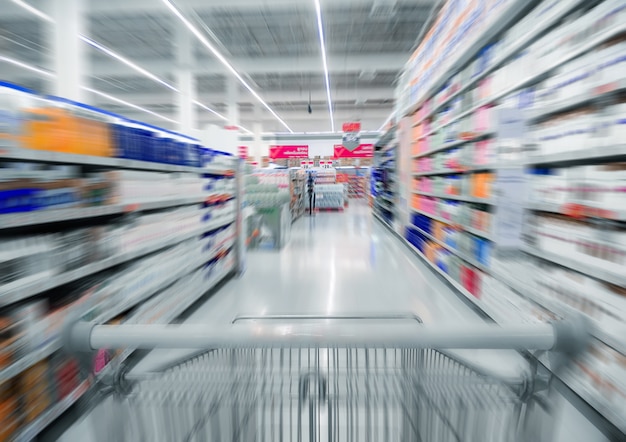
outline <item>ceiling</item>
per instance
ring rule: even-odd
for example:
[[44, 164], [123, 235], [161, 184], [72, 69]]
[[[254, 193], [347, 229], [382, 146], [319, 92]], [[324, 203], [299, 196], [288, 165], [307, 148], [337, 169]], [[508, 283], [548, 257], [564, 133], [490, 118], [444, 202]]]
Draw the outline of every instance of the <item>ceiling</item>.
[[[255, 90], [294, 131], [329, 131], [330, 127], [320, 46], [313, 0], [177, 0], [176, 4], [246, 79]], [[433, 0], [321, 0], [332, 97], [337, 128], [345, 121], [360, 120], [364, 130], [377, 130], [392, 110], [395, 82], [412, 49], [432, 6]], [[85, 32], [89, 37], [172, 84], [176, 84], [180, 60], [176, 36], [188, 31], [160, 0], [85, 0], [88, 18]], [[91, 87], [174, 119], [178, 119], [175, 92], [140, 75], [129, 67], [89, 46], [86, 50]], [[47, 36], [48, 23], [5, 0], [7, 4], [0, 7], [0, 54], [43, 68], [49, 68], [52, 55]], [[229, 84], [236, 81], [200, 42], [193, 37], [191, 69], [195, 75], [199, 101], [221, 113], [228, 114]], [[238, 84], [237, 107], [241, 125], [251, 130], [254, 122], [261, 122], [263, 132], [284, 131], [284, 127], [245, 89]], [[1, 65], [0, 80], [12, 81], [44, 92], [51, 92], [50, 80], [15, 67]], [[146, 114], [93, 95], [92, 104], [134, 118], [167, 127], [173, 126]], [[198, 109], [198, 126], [224, 123], [208, 112]], [[45, 0], [25, 0], [30, 4], [45, 11]], [[310, 99], [312, 114], [306, 111]]]

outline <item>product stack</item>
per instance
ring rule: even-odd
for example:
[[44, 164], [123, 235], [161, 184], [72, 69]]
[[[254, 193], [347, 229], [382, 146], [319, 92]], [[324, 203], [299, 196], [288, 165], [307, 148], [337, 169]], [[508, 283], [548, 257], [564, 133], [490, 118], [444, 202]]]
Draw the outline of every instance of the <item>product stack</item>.
[[317, 168], [313, 170], [315, 184], [314, 188], [315, 196], [315, 205], [316, 209], [325, 210], [343, 210], [347, 197], [347, 191], [344, 183], [337, 183], [337, 170], [334, 168]]
[[397, 166], [398, 144], [396, 138], [396, 129], [393, 127], [379, 139], [375, 145], [374, 167], [372, 169], [372, 178], [371, 195], [373, 196], [374, 210], [375, 215], [389, 225], [392, 225], [396, 216], [396, 210], [395, 206], [398, 189], [397, 172]]
[[291, 197], [290, 206], [292, 223], [293, 222], [305, 213], [306, 205], [306, 172], [300, 168], [292, 168], [290, 171], [290, 193]]
[[254, 215], [249, 218], [248, 247], [256, 248], [281, 249], [287, 242], [289, 237], [293, 215], [291, 211], [290, 203], [292, 198], [290, 194], [291, 182], [290, 171], [285, 169], [257, 169], [250, 175], [246, 177], [246, 184], [245, 188], [247, 203], [254, 208]]
[[[428, 264], [445, 278], [455, 291], [496, 322], [546, 321], [582, 313], [595, 324], [593, 348], [578, 365], [558, 375], [567, 387], [605, 417], [602, 424], [626, 430], [626, 411], [617, 404], [626, 399], [626, 342], [620, 330], [625, 325], [626, 255], [624, 181], [626, 174], [626, 150], [623, 138], [626, 119], [624, 92], [626, 3], [622, 0], [586, 1], [571, 0], [459, 2], [445, 1], [432, 30], [414, 53], [397, 94], [401, 98], [397, 116], [403, 118], [402, 149], [413, 154], [411, 216], [405, 238]], [[523, 185], [510, 202], [498, 194], [506, 191], [503, 177], [520, 176]], [[503, 214], [514, 209], [520, 235], [502, 235]], [[383, 180], [383, 170], [373, 171], [379, 182]], [[539, 358], [550, 369], [550, 362]]]
[[43, 99], [18, 88], [1, 85], [0, 96], [0, 280], [0, 440], [32, 440], [83, 395], [94, 381], [96, 375], [133, 353], [116, 354], [100, 351], [89, 369], [60, 352], [62, 326], [69, 315], [101, 323], [134, 321], [171, 322], [234, 271], [237, 209], [236, 163], [233, 157], [195, 144], [184, 136], [133, 122], [121, 122], [119, 118], [72, 102]]

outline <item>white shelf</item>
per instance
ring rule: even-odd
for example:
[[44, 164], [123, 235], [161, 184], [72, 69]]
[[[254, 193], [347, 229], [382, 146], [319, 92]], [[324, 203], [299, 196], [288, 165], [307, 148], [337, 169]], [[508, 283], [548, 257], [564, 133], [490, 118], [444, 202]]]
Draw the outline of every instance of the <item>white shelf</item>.
[[626, 287], [626, 276], [607, 271], [594, 265], [586, 264], [580, 262], [576, 260], [561, 256], [554, 253], [544, 251], [528, 246], [524, 246], [522, 250], [531, 255], [562, 266], [594, 278], [617, 285], [621, 287]]
[[488, 199], [477, 198], [468, 196], [446, 195], [433, 194], [431, 193], [413, 191], [412, 193], [414, 194], [436, 198], [454, 200], [466, 202], [470, 203], [474, 203], [490, 205], [494, 205], [496, 203], [492, 200]]
[[119, 214], [168, 208], [193, 204], [198, 204], [204, 201], [208, 196], [199, 195], [194, 197], [180, 197], [146, 202], [128, 203], [108, 205], [93, 207], [57, 209], [0, 215], [0, 229], [4, 229], [59, 222], [69, 221], [83, 219]]
[[[474, 59], [478, 52], [513, 21], [518, 17], [520, 12], [528, 6], [528, 0], [512, 1], [508, 9], [502, 11], [498, 18], [493, 20], [489, 27], [480, 35], [476, 36], [471, 45], [466, 49], [462, 51], [455, 51], [454, 54], [457, 58], [439, 79], [429, 88], [428, 92], [424, 94], [418, 99], [416, 104], [410, 105], [406, 112], [401, 115], [408, 115], [413, 113], [428, 99], [435, 95], [453, 75], [462, 69], [470, 60]], [[535, 37], [540, 31], [536, 31], [528, 40]], [[518, 49], [508, 54], [508, 58], [520, 49]], [[438, 108], [444, 105], [443, 103], [435, 107]], [[475, 82], [479, 80], [483, 77], [477, 78], [476, 77]], [[430, 115], [436, 111], [434, 107], [433, 111]]]
[[72, 406], [89, 388], [89, 381], [87, 380], [81, 383], [78, 387], [67, 396], [44, 412], [30, 424], [19, 430], [12, 440], [16, 442], [26, 442], [31, 441], [42, 431]]
[[23, 357], [12, 363], [0, 371], [0, 383], [1, 383], [13, 377], [34, 365], [35, 364], [51, 355], [60, 348], [60, 342], [57, 338], [42, 347]]
[[443, 170], [438, 170], [422, 172], [418, 172], [411, 174], [415, 177], [429, 176], [440, 175], [454, 175], [461, 174], [474, 173], [482, 171], [492, 170], [497, 168], [497, 164], [486, 164], [484, 165], [476, 165], [465, 168], [461, 170], [455, 170], [451, 169]]
[[583, 3], [583, 0], [577, 0], [571, 4], [568, 8], [562, 11], [555, 16], [549, 17], [537, 25], [523, 36], [515, 41], [501, 56], [491, 63], [489, 67], [466, 83], [460, 89], [440, 103], [434, 106], [431, 111], [420, 120], [417, 124], [419, 124], [436, 113], [440, 109], [444, 107], [453, 100], [469, 90], [483, 79], [496, 70], [502, 64], [528, 45], [538, 36], [546, 30], [553, 26], [573, 10]]
[[[588, 218], [597, 218], [615, 221], [626, 221], [626, 210], [612, 210], [601, 208], [595, 208], [581, 203], [581, 206], [584, 206], [583, 211], [587, 211], [580, 216]], [[567, 215], [560, 205], [544, 203], [530, 203], [525, 206], [526, 209], [557, 214]], [[580, 203], [573, 202], [570, 204], [578, 204]]]
[[415, 253], [433, 270], [443, 277], [449, 284], [453, 286], [455, 290], [471, 301], [480, 310], [494, 321], [504, 323], [504, 321], [500, 318], [498, 313], [484, 302], [474, 296], [458, 282], [451, 277], [451, 276], [429, 261], [424, 254], [406, 239], [402, 238], [405, 244]]
[[566, 63], [580, 56], [610, 39], [626, 31], [626, 22], [622, 22], [614, 26], [598, 36], [558, 59], [553, 63], [542, 69], [538, 69], [536, 73], [507, 88], [487, 99], [475, 107], [478, 108], [497, 101], [506, 96], [514, 92], [538, 81], [545, 75]]
[[232, 173], [232, 169], [221, 166], [208, 166], [204, 168], [187, 166], [173, 165], [146, 161], [142, 161], [111, 157], [103, 157], [42, 150], [26, 149], [4, 143], [0, 145], [0, 160], [10, 160], [36, 162], [64, 164], [70, 164], [96, 166], [114, 168], [166, 172], [183, 172], [196, 173], [225, 174]]
[[573, 108], [578, 107], [590, 102], [600, 100], [625, 89], [626, 89], [626, 80], [622, 79], [617, 79], [616, 81], [608, 83], [604, 85], [596, 87], [589, 91], [581, 95], [564, 99], [548, 105], [543, 105], [536, 111], [532, 112], [528, 120], [535, 121], [549, 117], [550, 115], [565, 111]]
[[622, 145], [604, 146], [551, 154], [528, 155], [527, 164], [534, 165], [542, 164], [559, 165], [569, 165], [589, 163], [593, 161], [610, 160], [622, 160], [626, 159], [626, 144], [620, 144]]
[[[492, 272], [492, 276], [499, 280], [523, 297], [562, 317], [573, 317], [584, 313], [556, 299], [541, 295], [532, 290], [528, 290], [526, 284], [522, 281], [517, 281], [500, 271], [496, 270]], [[585, 315], [591, 322], [593, 326], [592, 334], [597, 339], [601, 341], [623, 354], [626, 355], [626, 342], [618, 338], [600, 321]]]
[[463, 230], [474, 235], [493, 241], [491, 234], [482, 231], [474, 228], [456, 223], [454, 221], [448, 220], [442, 217], [425, 212], [412, 208], [411, 210], [416, 213], [426, 216], [432, 219], [449, 225], [458, 226]]
[[[166, 316], [160, 318], [166, 321], [165, 322], [169, 323], [183, 313], [196, 302], [196, 301], [218, 285], [224, 280], [234, 271], [232, 267], [219, 275], [218, 275], [205, 291], [199, 292], [197, 296], [189, 298], [186, 302], [180, 303], [176, 309], [170, 311]], [[102, 376], [109, 371], [112, 370], [114, 365], [116, 366], [122, 363], [131, 356], [135, 349], [130, 348], [125, 350], [117, 357], [112, 360], [98, 376]]]
[[427, 137], [473, 113], [483, 107], [494, 103], [514, 92], [530, 85], [538, 81], [545, 75], [553, 70], [558, 68], [569, 61], [576, 58], [606, 41], [607, 40], [626, 31], [626, 23], [619, 23], [587, 43], [568, 54], [562, 57], [553, 63], [507, 88], [476, 104], [469, 109], [459, 114], [452, 117], [445, 123], [433, 128], [430, 132], [418, 138], [419, 140]]
[[485, 273], [490, 274], [490, 269], [486, 266], [473, 259], [466, 255], [462, 252], [455, 248], [437, 239], [433, 236], [415, 225], [412, 225], [409, 227], [418, 231], [435, 243], [439, 245], [449, 251], [474, 267], [484, 272]]
[[[460, 140], [456, 140], [452, 142], [445, 143], [440, 146], [418, 154], [412, 156], [413, 159], [429, 156], [433, 154], [463, 145], [469, 143], [473, 142], [487, 136], [493, 135], [493, 131], [488, 131], [476, 135], [470, 138]], [[425, 138], [435, 132], [432, 131], [416, 139], [419, 140]], [[415, 142], [416, 140], [412, 141]]]
[[234, 219], [220, 220], [205, 224], [190, 232], [170, 240], [150, 245], [136, 251], [125, 253], [102, 260], [49, 278], [36, 281], [4, 291], [0, 288], [0, 307], [8, 305], [51, 289], [85, 277], [125, 262], [133, 260], [162, 249], [179, 243], [185, 240], [234, 222]]
[[174, 274], [159, 287], [154, 291], [146, 293], [142, 297], [134, 299], [131, 302], [119, 303], [109, 310], [99, 315], [94, 321], [97, 323], [103, 323], [107, 322], [155, 295], [156, 292], [160, 291], [186, 275], [194, 271], [205, 264], [212, 259], [216, 257], [218, 252], [224, 249], [220, 249], [212, 255], [202, 259], [201, 261], [196, 264], [187, 272], [183, 274]]

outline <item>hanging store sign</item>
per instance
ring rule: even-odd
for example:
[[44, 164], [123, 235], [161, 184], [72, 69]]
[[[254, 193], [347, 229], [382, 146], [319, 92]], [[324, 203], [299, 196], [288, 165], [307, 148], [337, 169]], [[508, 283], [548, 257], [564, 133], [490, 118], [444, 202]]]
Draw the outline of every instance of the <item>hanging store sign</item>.
[[270, 158], [275, 159], [303, 158], [308, 158], [308, 145], [286, 145], [282, 146], [272, 145], [269, 150], [269, 154]]
[[356, 149], [350, 150], [342, 145], [334, 145], [334, 158], [372, 158], [374, 154], [374, 144], [360, 144]]
[[349, 122], [343, 124], [342, 128], [344, 133], [342, 143], [345, 148], [350, 151], [354, 150], [359, 147], [360, 143], [360, 138], [361, 122]]

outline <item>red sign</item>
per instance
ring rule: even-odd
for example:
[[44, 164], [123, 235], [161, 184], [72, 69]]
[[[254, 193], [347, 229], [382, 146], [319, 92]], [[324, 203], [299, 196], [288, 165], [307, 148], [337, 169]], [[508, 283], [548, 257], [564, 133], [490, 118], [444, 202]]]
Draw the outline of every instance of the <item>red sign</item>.
[[274, 145], [270, 146], [269, 153], [270, 158], [275, 159], [304, 158], [308, 158], [308, 145], [292, 145], [278, 146]]
[[225, 125], [224, 128], [225, 130], [234, 131], [238, 131], [239, 129], [239, 127], [238, 126], [230, 125]]
[[373, 157], [374, 153], [374, 144], [360, 144], [357, 148], [352, 151], [348, 150], [342, 145], [334, 145], [334, 158], [369, 158]]
[[242, 159], [247, 159], [248, 155], [248, 147], [246, 146], [238, 146], [238, 156]]
[[349, 133], [360, 132], [361, 128], [361, 123], [359, 122], [350, 122], [342, 124], [342, 128], [344, 133]]

